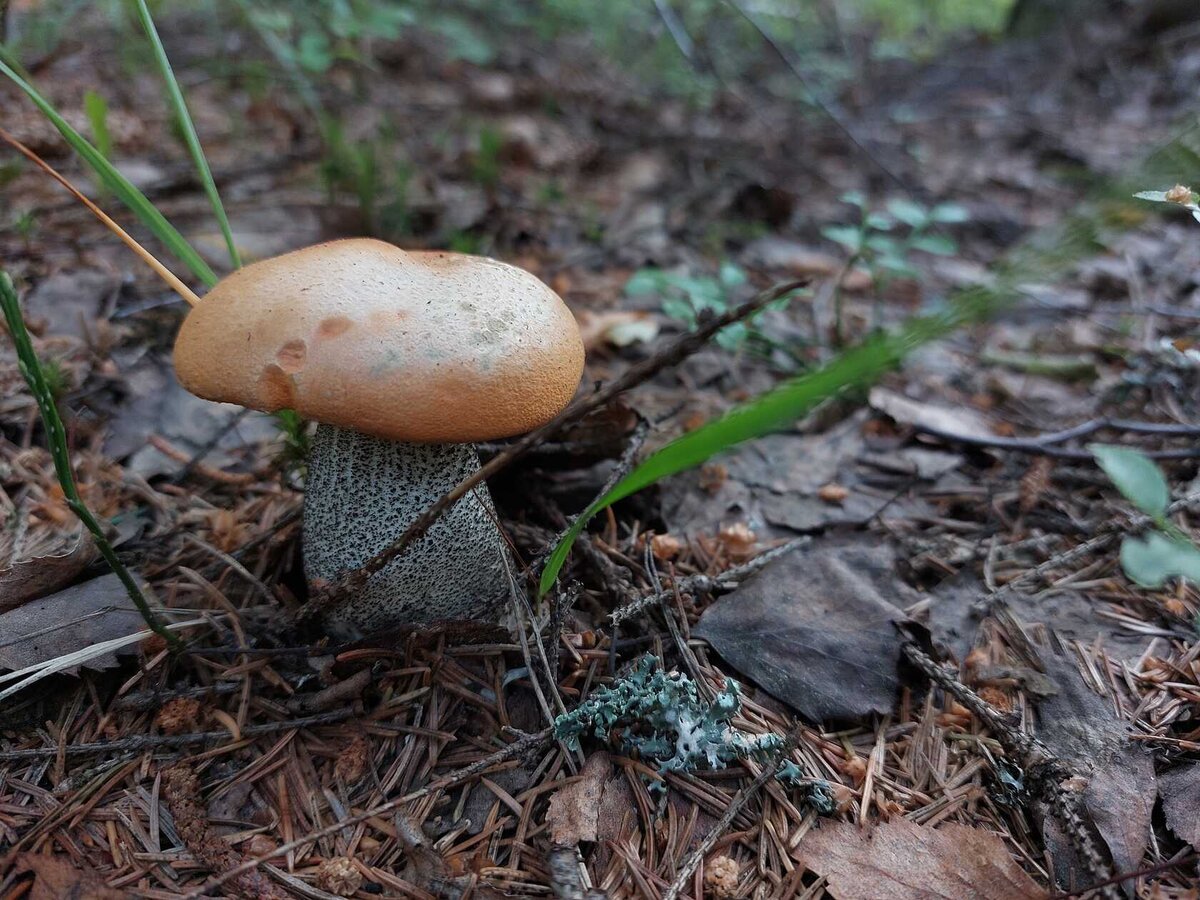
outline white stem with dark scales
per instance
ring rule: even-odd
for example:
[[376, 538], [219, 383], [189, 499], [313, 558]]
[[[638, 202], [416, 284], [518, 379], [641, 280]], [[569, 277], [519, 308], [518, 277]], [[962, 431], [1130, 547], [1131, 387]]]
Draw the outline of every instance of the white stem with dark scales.
[[[480, 467], [476, 451], [471, 444], [420, 444], [388, 441], [322, 423], [316, 431], [311, 450], [304, 506], [303, 553], [308, 580], [330, 582], [358, 567], [399, 538], [423, 510]], [[326, 623], [339, 637], [357, 637], [399, 625], [450, 621], [499, 622], [503, 617], [509, 592], [508, 571], [514, 571], [503, 539], [497, 527], [494, 507], [486, 486], [481, 485], [453, 506], [418, 540], [370, 580], [365, 588], [326, 614]]]

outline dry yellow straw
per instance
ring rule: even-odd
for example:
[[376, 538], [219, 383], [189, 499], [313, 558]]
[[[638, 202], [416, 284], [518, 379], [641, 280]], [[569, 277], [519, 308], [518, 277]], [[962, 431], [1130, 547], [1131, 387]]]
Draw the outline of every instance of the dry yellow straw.
[[65, 188], [115, 234], [140, 258], [152, 269], [181, 297], [193, 307], [200, 302], [200, 298], [185, 284], [93, 202], [85, 196], [63, 176], [31, 150], [5, 130], [0, 127], [0, 137], [58, 182]]

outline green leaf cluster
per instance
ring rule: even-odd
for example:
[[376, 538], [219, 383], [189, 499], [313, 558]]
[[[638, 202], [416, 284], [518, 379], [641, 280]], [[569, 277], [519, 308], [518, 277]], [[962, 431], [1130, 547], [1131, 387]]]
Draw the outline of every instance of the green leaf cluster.
[[959, 204], [945, 203], [929, 207], [907, 199], [895, 198], [887, 202], [884, 211], [873, 210], [861, 192], [848, 192], [840, 199], [859, 210], [859, 222], [855, 225], [830, 225], [821, 230], [824, 237], [844, 247], [854, 263], [860, 261], [867, 266], [877, 284], [891, 277], [916, 277], [918, 273], [910, 261], [910, 255], [914, 250], [940, 256], [953, 256], [957, 251], [957, 242], [952, 238], [935, 230], [938, 226], [963, 223], [969, 219], [969, 212]]
[[1089, 447], [1098, 463], [1124, 497], [1155, 523], [1155, 528], [1140, 537], [1128, 536], [1123, 541], [1120, 553], [1122, 567], [1128, 577], [1136, 583], [1149, 588], [1160, 588], [1170, 577], [1182, 577], [1200, 585], [1200, 550], [1167, 517], [1170, 500], [1170, 490], [1161, 469], [1146, 455], [1135, 449], [1097, 444]]

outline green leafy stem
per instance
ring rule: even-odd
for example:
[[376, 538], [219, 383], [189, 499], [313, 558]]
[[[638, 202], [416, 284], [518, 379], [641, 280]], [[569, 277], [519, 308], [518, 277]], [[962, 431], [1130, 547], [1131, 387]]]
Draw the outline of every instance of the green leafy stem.
[[172, 650], [177, 651], [182, 648], [182, 643], [154, 613], [135, 579], [117, 556], [101, 525], [80, 497], [71, 467], [65, 429], [41, 364], [35, 351], [23, 320], [17, 295], [10, 277], [6, 272], [0, 271], [0, 301], [9, 332], [17, 352], [19, 370], [29, 386], [39, 409], [56, 473], [68, 506], [91, 534], [99, 552], [121, 581], [130, 598], [151, 630], [163, 639]]

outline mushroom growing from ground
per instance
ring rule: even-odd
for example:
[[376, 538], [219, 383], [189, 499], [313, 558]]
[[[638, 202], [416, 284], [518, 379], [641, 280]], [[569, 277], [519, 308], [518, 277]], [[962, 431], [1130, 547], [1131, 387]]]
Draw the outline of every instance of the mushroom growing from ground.
[[[224, 278], [188, 315], [175, 342], [175, 368], [182, 384], [197, 396], [267, 411], [290, 409], [319, 423], [313, 440], [305, 494], [303, 540], [305, 572], [310, 584], [326, 584], [355, 569], [396, 540], [419, 514], [479, 466], [473, 442], [517, 435], [549, 421], [571, 401], [582, 375], [584, 350], [574, 317], [557, 295], [529, 272], [486, 258], [442, 252], [407, 252], [379, 240], [355, 239], [329, 242], [252, 264]], [[445, 513], [424, 536], [326, 615], [327, 626], [349, 638], [404, 623], [500, 622], [514, 573], [486, 486], [481, 485]]]

